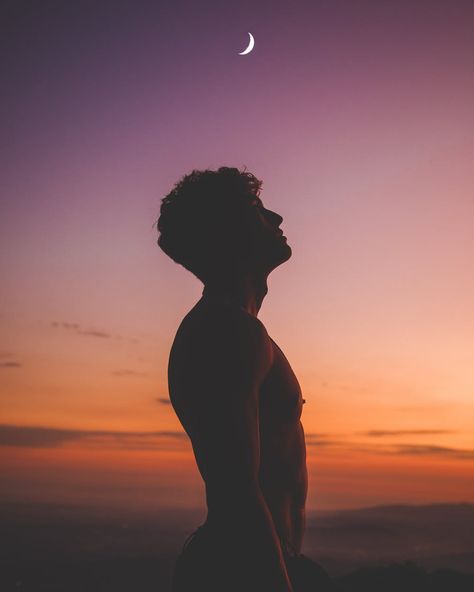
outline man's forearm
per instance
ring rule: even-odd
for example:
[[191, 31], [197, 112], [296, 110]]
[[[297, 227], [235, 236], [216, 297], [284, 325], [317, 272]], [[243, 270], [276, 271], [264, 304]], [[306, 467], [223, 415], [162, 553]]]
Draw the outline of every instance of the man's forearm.
[[292, 509], [291, 515], [291, 525], [293, 537], [292, 543], [294, 548], [297, 553], [301, 553], [301, 547], [303, 546], [303, 542], [304, 532], [306, 524], [306, 511], [304, 506], [301, 508], [297, 506]]

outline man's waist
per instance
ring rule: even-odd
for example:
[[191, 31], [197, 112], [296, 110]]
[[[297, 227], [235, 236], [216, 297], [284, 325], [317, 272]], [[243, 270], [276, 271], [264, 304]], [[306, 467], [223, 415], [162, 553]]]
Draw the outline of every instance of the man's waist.
[[[243, 544], [247, 547], [253, 538], [252, 534], [246, 526], [240, 522], [235, 522], [228, 517], [224, 519], [214, 516], [212, 517], [208, 515], [207, 519], [198, 530], [204, 538], [217, 542], [229, 544], [229, 539], [238, 546]], [[289, 536], [277, 528], [277, 536], [285, 559], [293, 558], [300, 556], [300, 552], [296, 549]]]

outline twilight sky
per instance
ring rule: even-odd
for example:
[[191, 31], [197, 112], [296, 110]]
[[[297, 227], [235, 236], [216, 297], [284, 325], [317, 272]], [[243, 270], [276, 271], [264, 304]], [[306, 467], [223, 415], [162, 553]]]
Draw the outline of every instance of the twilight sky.
[[[202, 284], [158, 250], [153, 226], [162, 198], [182, 175], [194, 169], [244, 165], [263, 181], [263, 204], [280, 213], [294, 257], [270, 276], [269, 292], [259, 315], [294, 367], [307, 402], [302, 419], [307, 435], [310, 476], [309, 508], [352, 507], [391, 502], [474, 501], [474, 265], [474, 5], [467, 1], [346, 1], [302, 2], [4, 2], [1, 18], [1, 271], [0, 348], [2, 499], [31, 499], [188, 506], [203, 504], [202, 490], [186, 440], [167, 400], [166, 364], [177, 323], [201, 295]], [[249, 30], [255, 37], [255, 50], [245, 57], [237, 54], [247, 46]]]

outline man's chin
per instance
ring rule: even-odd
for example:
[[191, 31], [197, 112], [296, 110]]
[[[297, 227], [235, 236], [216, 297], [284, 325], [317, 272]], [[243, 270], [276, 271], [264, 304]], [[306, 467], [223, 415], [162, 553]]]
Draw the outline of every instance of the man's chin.
[[284, 245], [284, 248], [282, 249], [284, 258], [284, 261], [288, 260], [292, 255], [292, 250], [290, 246], [286, 242]]
[[284, 242], [278, 250], [279, 251], [274, 253], [273, 262], [272, 268], [274, 269], [280, 265], [284, 263], [291, 258], [292, 254], [292, 250], [290, 246], [285, 242]]

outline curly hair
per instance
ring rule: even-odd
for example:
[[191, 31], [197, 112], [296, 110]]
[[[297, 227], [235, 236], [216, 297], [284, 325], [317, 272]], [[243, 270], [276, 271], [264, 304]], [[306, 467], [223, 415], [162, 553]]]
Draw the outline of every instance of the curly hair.
[[252, 199], [259, 196], [263, 182], [244, 169], [221, 167], [217, 171], [209, 170], [194, 170], [177, 182], [171, 192], [162, 199], [159, 217], [156, 224], [159, 232], [158, 245], [169, 257], [190, 271], [203, 282], [219, 257], [225, 256], [226, 249], [230, 249], [239, 229], [239, 215]]

